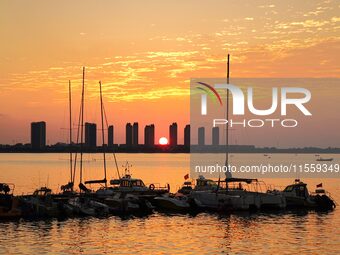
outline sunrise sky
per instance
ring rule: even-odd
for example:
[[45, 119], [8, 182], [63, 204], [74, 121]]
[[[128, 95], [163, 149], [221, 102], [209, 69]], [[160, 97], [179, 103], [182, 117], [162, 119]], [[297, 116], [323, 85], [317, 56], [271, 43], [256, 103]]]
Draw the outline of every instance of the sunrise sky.
[[[47, 138], [48, 144], [67, 141], [68, 111], [68, 80], [72, 81], [74, 98], [73, 111], [75, 124], [79, 106], [82, 65], [86, 67], [86, 121], [100, 123], [98, 80], [102, 80], [108, 121], [115, 125], [115, 142], [121, 143], [125, 142], [125, 123], [138, 121], [142, 130], [146, 124], [154, 123], [156, 127], [156, 141], [162, 136], [168, 136], [168, 125], [175, 121], [179, 124], [179, 140], [182, 144], [184, 126], [189, 122], [189, 86], [191, 77], [223, 77], [225, 73], [225, 60], [228, 51], [232, 57], [231, 77], [339, 77], [339, 50], [340, 6], [338, 1], [233, 1], [211, 0], [207, 1], [185, 0], [110, 1], [104, 0], [90, 1], [2, 0], [0, 6], [0, 144], [28, 143], [30, 139], [30, 121], [47, 121]], [[140, 144], [144, 141], [140, 130]]]

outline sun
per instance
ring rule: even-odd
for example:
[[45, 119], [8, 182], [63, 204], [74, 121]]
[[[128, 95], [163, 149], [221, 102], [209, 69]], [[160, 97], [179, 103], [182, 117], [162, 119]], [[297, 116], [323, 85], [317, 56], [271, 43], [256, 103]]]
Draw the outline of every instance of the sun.
[[167, 145], [168, 143], [168, 139], [165, 137], [161, 137], [159, 140], [159, 144], [162, 145]]

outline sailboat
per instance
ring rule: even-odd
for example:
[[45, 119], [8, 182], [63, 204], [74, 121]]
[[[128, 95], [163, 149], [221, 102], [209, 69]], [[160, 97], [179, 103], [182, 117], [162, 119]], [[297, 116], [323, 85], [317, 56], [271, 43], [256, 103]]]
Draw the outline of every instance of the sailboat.
[[[147, 191], [148, 189], [144, 184], [143, 180], [137, 179], [132, 179], [129, 169], [130, 165], [127, 161], [125, 169], [126, 174], [121, 178], [117, 180], [111, 180], [110, 183], [111, 186], [109, 188], [107, 181], [106, 153], [105, 149], [104, 128], [104, 114], [105, 110], [103, 102], [102, 87], [101, 81], [99, 82], [100, 88], [101, 116], [102, 141], [103, 157], [104, 178], [100, 180], [94, 180], [86, 181], [85, 184], [102, 184], [102, 187], [97, 190], [94, 195], [100, 202], [110, 207], [110, 212], [121, 214], [132, 213], [145, 211], [148, 212], [152, 211], [153, 207], [149, 201], [139, 196], [141, 194], [135, 194], [136, 191], [139, 192]], [[115, 187], [117, 182], [119, 184], [118, 188]], [[118, 168], [117, 169], [118, 176], [120, 176]], [[114, 156], [116, 165], [117, 167], [117, 162]]]
[[[259, 182], [257, 179], [245, 178], [236, 178], [232, 176], [229, 165], [229, 125], [226, 125], [226, 152], [225, 165], [228, 170], [224, 181], [219, 179], [218, 182], [206, 179], [202, 176], [197, 179], [197, 183], [190, 195], [198, 207], [209, 209], [222, 211], [222, 212], [238, 210], [248, 210], [266, 208], [276, 208], [280, 209], [285, 208], [286, 204], [285, 198], [282, 194], [262, 192], [258, 190]], [[227, 91], [226, 119], [229, 120], [229, 89]], [[227, 62], [227, 84], [229, 84], [229, 78], [230, 56], [228, 53]], [[244, 185], [253, 187], [253, 190], [243, 188]]]
[[[97, 183], [106, 184], [106, 165], [105, 164], [104, 170], [105, 176], [103, 180], [94, 180], [86, 181], [84, 185], [82, 181], [83, 177], [83, 140], [84, 112], [84, 104], [85, 82], [85, 67], [83, 67], [82, 87], [80, 111], [78, 123], [79, 123], [78, 130], [77, 139], [77, 143], [79, 139], [79, 126], [80, 128], [80, 172], [79, 179], [80, 181], [78, 186], [80, 190], [80, 194], [69, 199], [67, 203], [65, 204], [64, 209], [70, 214], [74, 213], [77, 214], [89, 216], [105, 215], [109, 213], [109, 206], [96, 200], [93, 195], [92, 191], [85, 186], [87, 184]], [[71, 177], [70, 186], [72, 189], [75, 178], [77, 158], [77, 153], [74, 161], [74, 167], [72, 172], [72, 162], [70, 163], [71, 167]], [[100, 84], [100, 95], [101, 93], [101, 82]], [[104, 151], [104, 160], [106, 156]], [[72, 158], [70, 155], [70, 161]], [[104, 164], [106, 163], [105, 159]], [[71, 122], [71, 116], [70, 119]], [[104, 140], [104, 134], [103, 137]]]

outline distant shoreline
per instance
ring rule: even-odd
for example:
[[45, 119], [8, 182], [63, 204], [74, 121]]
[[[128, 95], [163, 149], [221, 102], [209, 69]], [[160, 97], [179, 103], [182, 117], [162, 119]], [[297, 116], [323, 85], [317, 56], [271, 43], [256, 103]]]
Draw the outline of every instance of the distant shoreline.
[[[200, 146], [194, 145], [190, 147], [182, 145], [172, 146], [157, 145], [153, 146], [146, 146], [142, 145], [131, 147], [123, 145], [116, 145], [113, 147], [104, 147], [106, 153], [148, 153], [146, 154], [162, 153], [227, 153], [226, 146], [222, 145], [215, 146], [211, 145]], [[340, 148], [319, 148], [315, 147], [297, 148], [288, 148], [262, 147], [256, 147], [252, 145], [230, 145], [228, 151], [230, 153], [252, 153], [256, 154], [276, 153], [299, 154], [340, 154]], [[28, 145], [17, 146], [7, 145], [0, 145], [0, 153], [71, 153], [69, 152], [80, 153], [80, 146], [47, 146], [41, 149], [33, 149]], [[103, 153], [103, 149], [101, 146], [94, 148], [83, 148], [83, 153]]]

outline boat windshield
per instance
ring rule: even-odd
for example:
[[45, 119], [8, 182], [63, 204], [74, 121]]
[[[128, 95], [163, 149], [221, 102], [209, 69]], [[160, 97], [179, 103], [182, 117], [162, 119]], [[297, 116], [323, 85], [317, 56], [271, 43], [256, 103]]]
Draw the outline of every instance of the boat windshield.
[[135, 179], [137, 180], [125, 180], [121, 181], [121, 185], [119, 186], [124, 187], [145, 187], [145, 185], [142, 180], [141, 180]]
[[131, 180], [132, 186], [141, 187], [145, 187], [145, 185], [142, 180], [132, 180], [132, 182]]
[[287, 186], [284, 190], [284, 192], [291, 192], [293, 190], [294, 186], [295, 185], [289, 185], [291, 186]]
[[216, 182], [212, 180], [206, 179], [202, 180], [201, 179], [197, 180], [197, 185], [198, 187], [211, 186], [217, 186]]
[[296, 196], [301, 197], [307, 197], [308, 195], [308, 191], [306, 185], [291, 185], [287, 186], [284, 190], [284, 192], [295, 192]]

